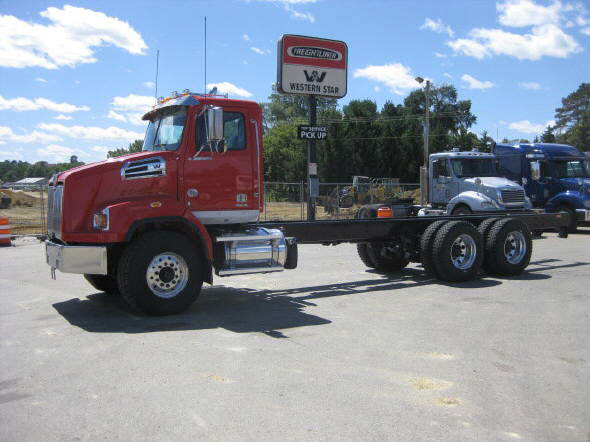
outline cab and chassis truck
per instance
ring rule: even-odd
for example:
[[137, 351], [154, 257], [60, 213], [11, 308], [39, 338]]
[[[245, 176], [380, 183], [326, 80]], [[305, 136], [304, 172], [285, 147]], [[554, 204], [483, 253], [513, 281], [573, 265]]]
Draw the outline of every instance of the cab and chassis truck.
[[483, 266], [497, 275], [514, 275], [527, 268], [532, 252], [531, 230], [558, 229], [561, 236], [567, 236], [568, 213], [540, 214], [535, 213], [503, 214], [499, 213], [449, 216], [417, 216], [416, 211], [404, 210], [399, 217], [390, 207], [363, 208], [358, 219], [305, 221], [258, 222], [263, 207], [263, 140], [261, 108], [257, 103], [186, 91], [162, 100], [142, 118], [148, 121], [143, 151], [72, 169], [53, 176], [49, 186], [48, 236], [46, 243], [46, 258], [55, 278], [55, 271], [82, 274], [97, 290], [120, 294], [129, 304], [148, 314], [161, 315], [178, 313], [188, 308], [199, 296], [203, 282], [213, 283], [214, 274], [220, 277], [243, 274], [273, 272], [297, 268], [297, 244], [325, 244], [356, 243], [360, 259], [367, 266], [383, 272], [398, 272], [411, 262], [421, 262], [426, 272], [441, 280], [459, 282], [475, 278]]

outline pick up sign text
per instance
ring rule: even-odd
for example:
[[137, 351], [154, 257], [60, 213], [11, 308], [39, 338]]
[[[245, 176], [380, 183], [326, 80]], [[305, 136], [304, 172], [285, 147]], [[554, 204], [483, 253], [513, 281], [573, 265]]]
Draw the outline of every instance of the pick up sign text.
[[301, 125], [298, 126], [297, 137], [298, 139], [317, 140], [323, 140], [327, 139], [327, 126], [305, 126]]
[[336, 98], [341, 98], [345, 96], [347, 91], [347, 45], [341, 41], [331, 40], [293, 35], [284, 35], [278, 43], [278, 76], [277, 80], [279, 91], [290, 94], [315, 95]]

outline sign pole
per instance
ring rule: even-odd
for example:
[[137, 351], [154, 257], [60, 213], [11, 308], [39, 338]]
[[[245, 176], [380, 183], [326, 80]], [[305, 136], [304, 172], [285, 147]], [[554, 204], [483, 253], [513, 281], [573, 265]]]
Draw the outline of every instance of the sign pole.
[[[319, 186], [317, 174], [316, 142], [316, 141], [313, 137], [308, 140], [308, 189], [307, 220], [311, 221], [315, 220], [315, 209], [316, 199], [319, 193]], [[315, 95], [309, 95], [309, 123], [311, 127], [316, 126], [316, 111], [317, 103]]]

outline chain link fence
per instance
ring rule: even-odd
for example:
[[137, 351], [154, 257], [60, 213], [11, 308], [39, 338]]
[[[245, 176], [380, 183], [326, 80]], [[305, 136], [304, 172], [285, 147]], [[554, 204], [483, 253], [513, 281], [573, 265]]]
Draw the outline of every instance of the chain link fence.
[[47, 186], [24, 186], [17, 189], [0, 189], [0, 218], [8, 218], [11, 230], [13, 236], [43, 236], [47, 234]]
[[[316, 219], [353, 219], [360, 205], [369, 204], [384, 203], [392, 199], [412, 199], [417, 203], [420, 199], [419, 184], [390, 182], [377, 183], [319, 183], [319, 196], [316, 201]], [[35, 186], [16, 189], [0, 189], [0, 218], [8, 218], [13, 236], [47, 236], [47, 186]], [[267, 182], [264, 185], [265, 202], [264, 209], [260, 217], [260, 221], [307, 220], [307, 183]]]

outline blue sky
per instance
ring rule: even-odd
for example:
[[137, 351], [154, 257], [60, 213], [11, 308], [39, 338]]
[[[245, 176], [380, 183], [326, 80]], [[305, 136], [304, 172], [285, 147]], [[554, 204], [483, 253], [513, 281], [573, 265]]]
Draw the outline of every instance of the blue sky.
[[153, 104], [156, 52], [160, 51], [158, 96], [187, 88], [198, 92], [205, 90], [203, 17], [207, 15], [207, 82], [233, 97], [265, 102], [276, 79], [276, 43], [282, 34], [299, 34], [346, 41], [349, 47], [348, 96], [338, 101], [342, 105], [353, 99], [372, 99], [381, 107], [388, 100], [399, 104], [418, 84], [412, 79], [419, 75], [432, 80], [435, 84], [450, 83], [457, 87], [460, 99], [470, 99], [479, 123], [471, 129], [479, 134], [486, 129], [492, 137], [533, 138], [554, 118], [554, 111], [564, 97], [590, 78], [590, 3], [586, 1], [503, 0], [495, 1], [359, 1], [323, 0], [113, 1], [0, 1], [0, 159], [59, 162], [74, 155], [87, 162], [104, 159], [107, 150], [128, 145], [134, 138], [142, 138], [146, 126], [138, 117]]

